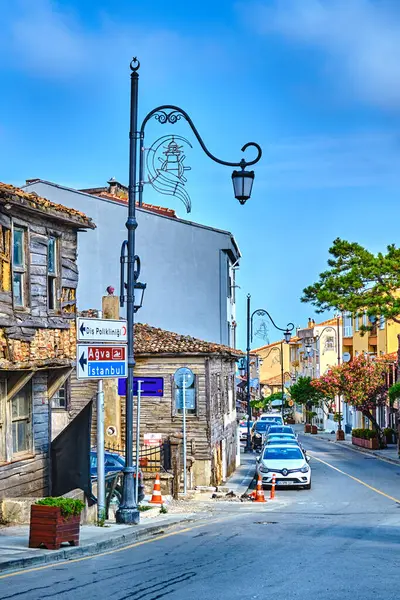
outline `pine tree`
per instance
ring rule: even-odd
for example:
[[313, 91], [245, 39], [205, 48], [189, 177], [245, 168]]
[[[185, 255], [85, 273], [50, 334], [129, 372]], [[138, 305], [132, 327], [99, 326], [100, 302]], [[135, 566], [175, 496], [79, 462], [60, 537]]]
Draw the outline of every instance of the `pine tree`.
[[[330, 257], [328, 261], [329, 269], [320, 274], [318, 281], [304, 289], [301, 301], [310, 303], [315, 306], [318, 313], [331, 309], [351, 313], [354, 317], [366, 311], [367, 315], [374, 321], [378, 316], [400, 324], [400, 249], [393, 244], [387, 246], [386, 253], [379, 252], [374, 254], [356, 242], [350, 242], [336, 238], [329, 250]], [[400, 381], [400, 333], [398, 339], [397, 362], [397, 377]], [[360, 329], [363, 334], [372, 329], [372, 325], [363, 325]], [[400, 410], [398, 416], [398, 426], [400, 435]]]

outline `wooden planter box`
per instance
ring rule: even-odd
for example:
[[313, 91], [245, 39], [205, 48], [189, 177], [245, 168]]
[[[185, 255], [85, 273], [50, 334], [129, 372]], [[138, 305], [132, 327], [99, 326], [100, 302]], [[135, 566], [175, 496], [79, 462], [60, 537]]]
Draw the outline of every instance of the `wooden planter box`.
[[352, 444], [355, 445], [366, 448], [371, 449], [379, 449], [379, 443], [377, 438], [369, 439], [370, 440], [353, 437], [352, 438]]
[[66, 542], [74, 546], [79, 546], [80, 520], [80, 515], [72, 516], [66, 518], [62, 517], [60, 508], [52, 506], [32, 505], [31, 510], [29, 545], [30, 548], [37, 548], [43, 546], [51, 550], [60, 548], [61, 543]]
[[317, 426], [313, 425], [311, 427], [311, 434], [316, 434], [318, 433], [318, 429]]
[[311, 433], [311, 424], [305, 424], [304, 428], [304, 432], [307, 433]]
[[336, 431], [336, 440], [339, 441], [344, 441], [345, 439], [345, 433], [343, 429]]

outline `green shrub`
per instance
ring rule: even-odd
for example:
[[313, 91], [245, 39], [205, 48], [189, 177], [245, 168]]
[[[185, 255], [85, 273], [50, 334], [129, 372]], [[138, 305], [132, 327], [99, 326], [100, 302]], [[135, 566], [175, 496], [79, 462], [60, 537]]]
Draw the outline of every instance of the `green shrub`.
[[389, 427], [388, 427], [384, 429], [383, 432], [386, 436], [392, 436], [396, 433], [394, 429]]
[[377, 432], [374, 430], [360, 428], [358, 429], [353, 429], [352, 432], [352, 436], [356, 438], [364, 439], [368, 440], [372, 439], [377, 438]]
[[36, 504], [39, 505], [59, 507], [61, 512], [61, 515], [65, 518], [72, 516], [80, 515], [85, 505], [81, 500], [77, 499], [68, 498], [62, 497], [47, 497], [37, 501]]

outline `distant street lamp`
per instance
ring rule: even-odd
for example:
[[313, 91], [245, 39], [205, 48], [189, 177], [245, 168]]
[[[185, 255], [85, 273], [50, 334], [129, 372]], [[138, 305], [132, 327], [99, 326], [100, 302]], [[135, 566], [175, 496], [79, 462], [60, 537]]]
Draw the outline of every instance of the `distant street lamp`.
[[251, 141], [242, 147], [243, 152], [250, 147], [255, 147], [258, 155], [251, 161], [228, 162], [215, 157], [207, 148], [188, 114], [182, 108], [172, 105], [163, 105], [149, 111], [138, 130], [138, 94], [140, 62], [134, 57], [130, 64], [131, 74], [130, 138], [129, 159], [128, 216], [126, 226], [129, 238], [123, 243], [121, 251], [121, 286], [120, 301], [123, 306], [125, 299], [125, 263], [127, 267], [126, 299], [127, 307], [128, 371], [126, 402], [126, 435], [125, 456], [126, 464], [123, 475], [122, 501], [116, 513], [116, 522], [124, 524], [138, 524], [140, 515], [135, 499], [134, 488], [133, 451], [133, 378], [135, 362], [134, 357], [134, 314], [142, 305], [144, 292], [146, 285], [138, 282], [140, 270], [140, 259], [135, 253], [135, 234], [138, 224], [136, 218], [136, 200], [141, 207], [144, 182], [144, 162], [145, 150], [144, 143], [145, 125], [153, 117], [161, 124], [174, 124], [182, 118], [188, 123], [203, 150], [213, 161], [226, 166], [239, 167], [240, 171], [233, 171], [232, 178], [235, 196], [242, 205], [250, 198], [254, 179], [254, 171], [246, 171], [246, 167], [256, 164], [262, 156], [261, 146]]
[[[245, 452], [251, 452], [250, 430], [251, 412], [250, 375], [250, 346], [253, 339], [253, 320], [255, 315], [260, 316], [267, 316], [276, 329], [284, 332], [284, 338], [286, 343], [290, 342], [291, 337], [294, 326], [293, 322], [288, 324], [285, 330], [276, 325], [271, 316], [265, 309], [258, 309], [251, 313], [251, 296], [249, 293], [247, 296], [247, 401], [248, 417], [247, 438]], [[284, 413], [284, 386], [283, 363], [283, 346], [281, 342], [281, 350], [282, 354], [281, 359], [282, 407], [282, 418]]]

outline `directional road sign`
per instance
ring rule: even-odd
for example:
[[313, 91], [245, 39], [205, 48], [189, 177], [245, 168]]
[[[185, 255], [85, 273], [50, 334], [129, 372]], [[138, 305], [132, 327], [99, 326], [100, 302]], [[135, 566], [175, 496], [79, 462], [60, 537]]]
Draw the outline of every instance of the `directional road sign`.
[[77, 344], [77, 379], [99, 379], [127, 377], [127, 350], [126, 346], [110, 345], [112, 346]]
[[[141, 388], [141, 397], [162, 397], [164, 389], [164, 379], [155, 377], [133, 377], [133, 395], [137, 397], [138, 381], [142, 381]], [[118, 379], [118, 394], [121, 396], [126, 396], [127, 383], [127, 379]]]
[[77, 320], [77, 340], [80, 342], [92, 342], [111, 343], [116, 342], [121, 343], [127, 343], [127, 322], [124, 320], [98, 319], [94, 319], [79, 317]]

